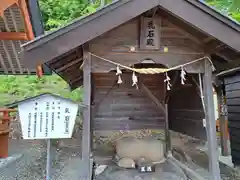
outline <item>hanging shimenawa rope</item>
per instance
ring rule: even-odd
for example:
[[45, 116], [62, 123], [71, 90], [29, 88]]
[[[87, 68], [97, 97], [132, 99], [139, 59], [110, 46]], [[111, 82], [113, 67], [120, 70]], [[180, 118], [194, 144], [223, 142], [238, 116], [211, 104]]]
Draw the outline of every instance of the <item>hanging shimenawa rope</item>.
[[214, 72], [215, 68], [210, 58], [207, 56], [202, 57], [186, 63], [176, 66], [169, 68], [144, 68], [140, 69], [132, 68], [110, 60], [99, 56], [95, 54], [89, 52], [90, 55], [102, 60], [106, 62], [108, 62], [115, 65], [129, 70], [135, 72], [142, 74], [155, 74], [164, 73], [181, 68], [183, 68], [183, 67], [200, 61], [204, 60], [208, 60], [210, 63]]

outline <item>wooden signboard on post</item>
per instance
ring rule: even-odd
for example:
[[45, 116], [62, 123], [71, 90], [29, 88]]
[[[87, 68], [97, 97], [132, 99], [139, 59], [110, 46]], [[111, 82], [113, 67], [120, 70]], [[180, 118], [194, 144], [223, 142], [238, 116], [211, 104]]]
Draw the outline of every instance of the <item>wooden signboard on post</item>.
[[140, 49], [143, 50], [156, 50], [160, 49], [160, 40], [159, 27], [154, 18], [142, 17], [141, 18], [141, 26], [140, 43]]
[[70, 138], [72, 137], [73, 130], [79, 106], [78, 104], [68, 99], [58, 96], [51, 94], [42, 94], [42, 95], [28, 99], [18, 103], [18, 107], [23, 136], [23, 139], [47, 139], [47, 165], [46, 170], [47, 174], [46, 176], [46, 180], [51, 180], [51, 139], [55, 139]]
[[46, 139], [67, 138], [71, 138], [76, 117], [78, 109], [78, 104], [72, 103], [74, 102], [64, 100], [50, 95], [45, 95], [33, 100], [30, 100], [19, 104], [19, 111], [20, 119], [23, 131], [23, 139]]

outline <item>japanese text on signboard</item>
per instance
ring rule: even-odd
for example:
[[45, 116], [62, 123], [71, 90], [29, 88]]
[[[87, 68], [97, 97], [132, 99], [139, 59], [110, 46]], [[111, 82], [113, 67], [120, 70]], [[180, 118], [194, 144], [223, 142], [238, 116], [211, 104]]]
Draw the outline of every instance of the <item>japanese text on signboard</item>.
[[143, 49], [158, 49], [160, 48], [159, 41], [159, 30], [157, 24], [156, 24], [154, 19], [150, 18], [142, 18], [141, 31], [141, 37], [140, 48]]

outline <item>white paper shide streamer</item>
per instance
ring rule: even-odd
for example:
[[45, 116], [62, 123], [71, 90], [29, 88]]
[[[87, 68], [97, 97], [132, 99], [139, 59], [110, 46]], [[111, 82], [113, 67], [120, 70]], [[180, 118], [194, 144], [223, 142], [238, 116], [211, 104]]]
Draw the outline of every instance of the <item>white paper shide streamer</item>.
[[181, 76], [180, 74], [181, 80], [181, 84], [184, 85], [185, 85], [186, 77], [186, 73], [184, 69], [183, 68], [182, 66], [181, 68]]
[[171, 86], [172, 86], [170, 82], [171, 79], [170, 78], [168, 75], [167, 71], [165, 74], [166, 78], [164, 81], [166, 83], [168, 92], [170, 89], [171, 91]]
[[117, 70], [116, 74], [118, 77], [118, 82], [116, 83], [121, 84], [123, 83], [121, 76], [122, 74], [122, 71], [121, 71], [119, 66], [117, 66], [116, 72]]
[[137, 86], [138, 80], [138, 79], [134, 71], [132, 75], [132, 79], [133, 83], [132, 86], [136, 86], [137, 90], [138, 88], [138, 84]]

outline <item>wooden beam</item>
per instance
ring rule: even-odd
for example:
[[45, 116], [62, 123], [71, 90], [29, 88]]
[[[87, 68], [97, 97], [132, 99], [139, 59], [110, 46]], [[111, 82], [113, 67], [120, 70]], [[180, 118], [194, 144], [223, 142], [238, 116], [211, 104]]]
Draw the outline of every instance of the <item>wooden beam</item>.
[[[23, 73], [20, 61], [19, 62], [19, 58], [16, 45], [13, 41], [14, 40], [11, 40], [9, 41], [12, 47], [13, 51], [13, 53], [15, 57], [20, 73], [23, 74]], [[9, 32], [11, 31], [6, 17], [4, 15], [2, 18], [4, 22], [6, 30]], [[13, 14], [11, 10], [10, 12], [10, 14], [12, 21], [13, 19], [13, 23], [14, 25], [14, 21], [12, 15]]]
[[215, 39], [211, 36], [207, 37], [207, 38], [203, 40], [203, 44], [205, 44]]
[[1, 0], [0, 3], [0, 16], [3, 16], [4, 15], [4, 11], [11, 6], [16, 3], [17, 3], [18, 0]]
[[0, 32], [0, 40], [28, 40], [27, 34], [22, 32]]
[[165, 134], [166, 148], [166, 152], [167, 154], [165, 155], [169, 155], [172, 148], [171, 141], [171, 137], [169, 127], [169, 123], [168, 108], [168, 104], [165, 104]]
[[83, 79], [83, 76], [80, 76], [71, 81], [69, 81], [70, 86], [71, 85], [78, 81]]
[[9, 51], [8, 50], [7, 46], [6, 41], [1, 41], [2, 43], [3, 50], [5, 53], [9, 64], [13, 74], [16, 74], [14, 65], [13, 64], [13, 59], [12, 59]]
[[110, 54], [117, 55], [126, 54], [130, 54], [128, 55], [135, 54], [165, 54], [170, 55], [168, 54], [175, 55], [204, 55], [203, 51], [202, 53], [196, 52], [178, 52], [174, 51], [176, 52], [172, 51], [166, 52], [161, 51], [147, 50], [137, 51], [139, 50], [133, 51], [113, 51], [113, 50], [108, 53]]
[[141, 86], [142, 89], [149, 98], [149, 100], [150, 98], [164, 115], [165, 115], [166, 112], [165, 109], [164, 105], [158, 100], [155, 96], [147, 87], [147, 85], [146, 87], [142, 81]]
[[210, 62], [206, 59], [204, 62], [204, 78], [203, 76], [204, 84], [204, 96], [206, 111], [206, 127], [207, 139], [208, 149], [209, 167], [209, 171], [212, 177], [210, 178], [213, 180], [221, 180], [220, 173], [218, 157], [217, 141], [216, 132], [216, 122], [214, 114], [214, 109], [213, 94], [212, 75], [212, 70]]
[[[17, 17], [15, 16], [17, 16], [14, 12], [12, 8], [9, 8], [9, 10], [11, 18], [14, 28], [15, 32], [21, 32], [21, 28], [18, 26], [17, 21]], [[22, 43], [21, 44], [21, 40], [15, 40], [15, 44], [16, 42], [18, 46], [21, 47]], [[17, 58], [18, 62], [20, 62], [20, 59], [19, 55], [17, 55]], [[28, 74], [30, 74], [30, 70], [27, 68], [26, 70]], [[25, 32], [25, 38], [27, 39], [23, 39], [25, 40], [29, 39], [27, 37], [27, 35]], [[23, 72], [26, 71], [22, 68], [21, 68]], [[18, 63], [20, 64], [22, 63], [20, 63]]]
[[9, 73], [8, 72], [8, 70], [5, 64], [4, 59], [2, 56], [1, 52], [0, 54], [0, 62], [1, 66], [3, 69], [5, 74]]
[[83, 73], [84, 78], [83, 79], [84, 94], [83, 101], [86, 106], [88, 106], [84, 109], [83, 116], [83, 120], [82, 149], [82, 160], [83, 160], [85, 164], [84, 173], [83, 171], [84, 175], [85, 178], [90, 180], [92, 175], [91, 170], [90, 156], [91, 154], [91, 138], [92, 140], [91, 133], [91, 57], [89, 53], [89, 47], [88, 45], [84, 45], [83, 50], [83, 58], [85, 62], [84, 64]]
[[187, 32], [187, 31], [180, 27], [176, 25], [169, 21], [170, 20], [165, 19], [166, 21], [174, 27], [176, 28], [174, 29], [185, 36], [182, 37], [186, 37], [190, 39], [196, 43], [200, 45], [202, 44], [200, 40], [190, 33]]
[[24, 21], [25, 29], [27, 36], [28, 40], [33, 40], [35, 37], [33, 32], [33, 28], [31, 22], [29, 13], [28, 8], [26, 2], [26, 0], [19, 0], [18, 3], [20, 9], [22, 13]]
[[81, 61], [82, 61], [82, 58], [78, 58], [65, 65], [60, 67], [61, 68], [56, 69], [56, 72], [59, 72], [69, 68], [70, 67], [76, 64]]
[[226, 60], [227, 62], [231, 63], [233, 60], [226, 56], [220, 53], [216, 52], [215, 54]]

